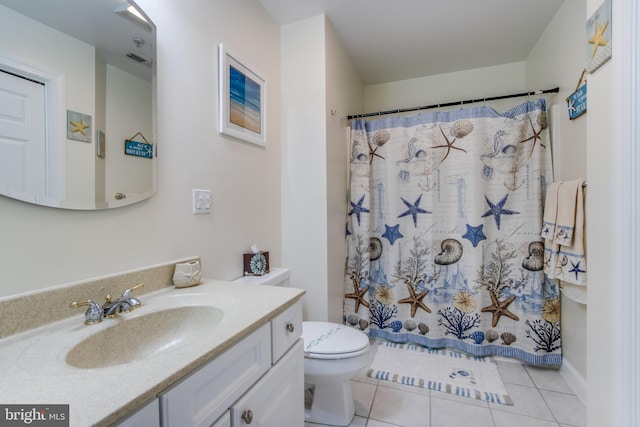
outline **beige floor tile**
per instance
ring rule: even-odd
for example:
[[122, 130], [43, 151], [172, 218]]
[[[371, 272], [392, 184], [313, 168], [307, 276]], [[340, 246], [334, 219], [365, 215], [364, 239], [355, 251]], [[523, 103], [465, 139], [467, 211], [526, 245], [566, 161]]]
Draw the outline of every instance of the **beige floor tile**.
[[454, 427], [466, 427], [470, 426], [479, 427], [494, 427], [492, 416], [488, 407], [481, 407], [463, 403], [456, 401], [432, 397], [431, 402], [431, 426], [435, 427], [439, 426]]
[[509, 395], [513, 401], [515, 405], [506, 405], [490, 403], [490, 407], [492, 411], [500, 411], [520, 414], [547, 420], [555, 420], [546, 403], [538, 390], [534, 387], [528, 387], [515, 384], [505, 383], [505, 387]]
[[429, 413], [430, 407], [429, 396], [419, 394], [387, 387], [378, 387], [374, 400], [374, 404], [369, 418], [401, 426], [414, 427], [429, 427]]
[[579, 398], [575, 395], [551, 391], [545, 390], [540, 390], [541, 394], [554, 415], [558, 422], [573, 426], [583, 427], [587, 425], [586, 414], [586, 407]]
[[377, 386], [374, 384], [363, 383], [363, 382], [352, 381], [351, 384], [356, 414], [357, 416], [368, 417], [375, 395]]

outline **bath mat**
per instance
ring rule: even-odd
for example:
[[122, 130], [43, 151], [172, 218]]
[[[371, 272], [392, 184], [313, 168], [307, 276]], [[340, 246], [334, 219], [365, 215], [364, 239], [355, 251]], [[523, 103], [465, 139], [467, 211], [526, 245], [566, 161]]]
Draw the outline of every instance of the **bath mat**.
[[373, 359], [367, 374], [371, 378], [395, 382], [401, 384], [423, 388], [505, 405], [513, 405], [513, 401], [508, 395], [500, 377], [496, 364], [488, 358], [471, 356], [451, 350], [443, 349], [431, 349], [412, 344], [402, 344], [387, 342], [373, 342], [372, 347]]

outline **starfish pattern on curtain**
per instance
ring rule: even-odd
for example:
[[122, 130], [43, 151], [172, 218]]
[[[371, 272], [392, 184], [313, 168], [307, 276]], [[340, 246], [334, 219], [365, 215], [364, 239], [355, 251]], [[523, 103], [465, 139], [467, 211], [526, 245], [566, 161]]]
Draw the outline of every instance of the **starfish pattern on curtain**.
[[559, 289], [544, 276], [540, 234], [545, 189], [552, 180], [549, 134], [545, 100], [541, 99], [534, 102], [529, 101], [502, 113], [485, 106], [468, 108], [447, 112], [428, 112], [413, 116], [391, 116], [369, 121], [358, 119], [351, 122], [350, 203], [347, 218], [347, 259], [345, 272], [344, 315], [345, 323], [380, 338], [395, 342], [408, 342], [434, 348], [448, 347], [477, 356], [501, 355], [539, 366], [559, 366], [561, 361]]

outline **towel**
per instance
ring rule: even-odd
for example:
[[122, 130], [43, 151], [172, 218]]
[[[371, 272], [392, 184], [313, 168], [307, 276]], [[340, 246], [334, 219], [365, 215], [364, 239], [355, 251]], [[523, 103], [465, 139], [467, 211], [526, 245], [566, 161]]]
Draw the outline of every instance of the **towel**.
[[582, 190], [582, 180], [573, 180], [575, 181], [564, 182], [558, 187], [557, 202], [556, 226], [554, 242], [562, 246], [571, 246], [573, 242], [573, 235], [576, 224], [577, 192]]
[[558, 210], [558, 197], [559, 189], [562, 184], [561, 182], [554, 182], [548, 186], [545, 198], [544, 212], [543, 217], [543, 223], [541, 235], [544, 239], [544, 245], [545, 249], [544, 258], [544, 271], [549, 279], [556, 279], [560, 270], [556, 269], [559, 264], [557, 260], [559, 250], [559, 245], [555, 243], [556, 229], [556, 221]]
[[549, 278], [560, 280], [579, 287], [571, 287], [573, 299], [582, 301], [585, 297], [575, 297], [576, 293], [586, 293], [587, 276], [586, 259], [584, 240], [584, 190], [583, 186], [584, 178], [565, 182], [550, 184], [545, 201], [545, 210], [541, 235], [545, 240], [545, 264], [544, 271]]
[[[562, 269], [558, 277], [559, 279], [572, 284], [586, 286], [587, 282], [587, 274], [586, 257], [584, 241], [584, 226], [585, 222], [584, 205], [584, 191], [583, 187], [584, 179], [576, 180], [565, 182], [562, 187], [566, 187], [569, 190], [565, 192], [559, 191], [559, 201], [562, 194], [566, 194], [566, 199], [561, 201], [574, 206], [574, 217], [572, 223], [562, 224], [557, 224], [558, 234], [563, 230], [566, 234], [559, 239], [565, 243], [560, 244], [560, 249]], [[561, 209], [558, 210], [560, 215]]]
[[541, 234], [542, 238], [553, 240], [556, 230], [557, 205], [559, 188], [562, 184], [560, 181], [549, 185], [546, 192], [543, 219], [543, 226]]

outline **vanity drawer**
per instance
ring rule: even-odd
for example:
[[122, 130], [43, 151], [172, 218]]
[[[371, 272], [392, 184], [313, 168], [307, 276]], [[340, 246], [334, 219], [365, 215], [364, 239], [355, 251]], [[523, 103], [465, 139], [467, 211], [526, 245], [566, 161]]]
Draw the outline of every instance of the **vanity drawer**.
[[302, 330], [302, 303], [300, 299], [293, 305], [271, 320], [272, 362], [274, 365], [282, 356], [296, 341], [301, 336]]
[[168, 390], [160, 394], [160, 401], [162, 425], [168, 427], [179, 427], [188, 426], [209, 427], [254, 383], [271, 367], [270, 323], [266, 323], [250, 335], [242, 340], [179, 383]]

